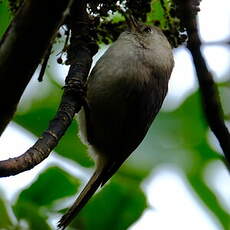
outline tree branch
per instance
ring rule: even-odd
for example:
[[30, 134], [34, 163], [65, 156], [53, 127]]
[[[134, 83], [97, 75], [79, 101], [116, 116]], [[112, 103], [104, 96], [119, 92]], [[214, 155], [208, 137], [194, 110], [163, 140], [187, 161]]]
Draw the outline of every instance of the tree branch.
[[88, 15], [86, 12], [85, 0], [81, 1], [76, 1], [71, 8], [70, 15], [67, 21], [71, 31], [70, 47], [68, 51], [68, 61], [71, 65], [65, 83], [64, 91], [59, 108], [55, 117], [50, 123], [48, 128], [31, 148], [22, 155], [18, 157], [9, 159], [4, 161], [0, 161], [0, 177], [8, 176], [17, 174], [32, 168], [43, 160], [48, 157], [50, 153], [55, 147], [71, 123], [74, 116], [80, 109], [84, 101], [84, 84], [87, 78], [92, 62], [92, 57], [97, 51], [98, 46], [91, 38], [89, 35], [89, 20]]
[[202, 102], [205, 115], [208, 123], [211, 129], [217, 138], [223, 151], [228, 164], [230, 164], [230, 134], [224, 122], [224, 115], [220, 101], [218, 90], [213, 79], [212, 75], [209, 71], [204, 58], [201, 52], [201, 41], [198, 32], [196, 17], [196, 9], [199, 4], [199, 0], [185, 0], [180, 2], [180, 9], [179, 14], [185, 25], [187, 31], [188, 37], [188, 42], [187, 46], [191, 53], [195, 67], [200, 88]]
[[0, 136], [7, 125], [12, 118], [22, 94], [46, 51], [50, 45], [50, 43], [67, 14], [66, 10], [69, 8], [73, 1], [74, 0], [59, 0], [55, 1], [49, 0], [27, 0], [18, 11], [1, 41], [0, 42], [0, 119]]

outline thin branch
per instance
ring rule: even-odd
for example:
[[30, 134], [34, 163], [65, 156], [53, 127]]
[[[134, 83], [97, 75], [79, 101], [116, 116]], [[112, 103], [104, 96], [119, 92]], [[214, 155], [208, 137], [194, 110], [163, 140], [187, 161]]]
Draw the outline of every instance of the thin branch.
[[64, 91], [59, 108], [55, 117], [50, 123], [48, 128], [31, 148], [22, 155], [18, 157], [9, 159], [4, 161], [0, 161], [0, 177], [8, 176], [17, 174], [32, 168], [43, 160], [48, 157], [50, 153], [55, 147], [71, 123], [74, 116], [80, 109], [84, 101], [84, 93], [83, 86], [87, 78], [92, 62], [92, 57], [97, 50], [97, 45], [91, 39], [89, 35], [89, 25], [88, 16], [86, 12], [86, 6], [83, 0], [81, 5], [79, 0], [72, 6], [68, 20], [68, 25], [71, 30], [70, 46], [68, 52], [68, 61], [71, 65], [65, 83]]
[[198, 31], [196, 17], [196, 11], [194, 14], [194, 9], [197, 9], [198, 0], [184, 0], [180, 2], [180, 12], [181, 20], [183, 20], [187, 31], [188, 37], [188, 42], [187, 46], [190, 51], [192, 55], [199, 83], [204, 112], [208, 123], [211, 129], [217, 138], [224, 153], [226, 160], [230, 165], [230, 134], [225, 124], [224, 119], [224, 115], [219, 96], [217, 86], [216, 86], [212, 75], [209, 71], [204, 58], [201, 52], [201, 40], [199, 36]]
[[229, 40], [215, 41], [203, 42], [202, 45], [207, 46], [230, 46], [230, 40], [228, 39]]
[[66, 12], [74, 0], [60, 0], [56, 1], [48, 0], [26, 0], [21, 7], [14, 18], [0, 42], [0, 136], [7, 125], [12, 118], [22, 94], [37, 67], [55, 35], [60, 25], [66, 17]]
[[52, 49], [52, 45], [50, 45], [50, 46], [46, 52], [43, 59], [41, 66], [41, 69], [38, 77], [38, 81], [41, 82], [43, 81], [43, 76], [44, 76], [47, 65]]

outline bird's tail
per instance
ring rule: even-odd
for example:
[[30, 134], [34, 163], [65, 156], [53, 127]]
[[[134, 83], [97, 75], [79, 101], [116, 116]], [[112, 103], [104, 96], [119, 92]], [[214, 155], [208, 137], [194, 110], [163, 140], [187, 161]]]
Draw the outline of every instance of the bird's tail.
[[102, 183], [106, 170], [107, 172], [107, 167], [103, 167], [101, 168], [97, 168], [97, 169], [89, 181], [74, 203], [67, 212], [67, 213], [63, 215], [58, 224], [58, 228], [62, 230], [64, 230], [70, 223], [73, 219], [80, 211], [85, 205], [95, 192]]

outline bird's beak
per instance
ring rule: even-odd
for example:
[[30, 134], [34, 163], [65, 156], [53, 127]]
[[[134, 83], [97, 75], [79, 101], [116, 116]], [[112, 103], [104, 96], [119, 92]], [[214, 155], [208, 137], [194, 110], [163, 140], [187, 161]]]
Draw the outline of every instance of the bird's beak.
[[129, 28], [131, 32], [135, 32], [138, 31], [139, 27], [139, 24], [137, 20], [131, 15], [127, 17], [126, 20]]

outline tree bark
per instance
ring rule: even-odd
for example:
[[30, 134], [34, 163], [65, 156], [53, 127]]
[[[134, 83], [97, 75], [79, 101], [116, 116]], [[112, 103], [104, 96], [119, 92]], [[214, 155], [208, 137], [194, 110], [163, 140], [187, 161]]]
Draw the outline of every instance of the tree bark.
[[0, 42], [0, 136], [7, 125], [12, 118], [18, 103], [25, 89], [51, 42], [54, 38], [57, 30], [67, 15], [67, 11], [73, 2], [73, 0], [58, 0], [54, 1], [50, 0], [26, 0], [18, 11], [15, 16]]

